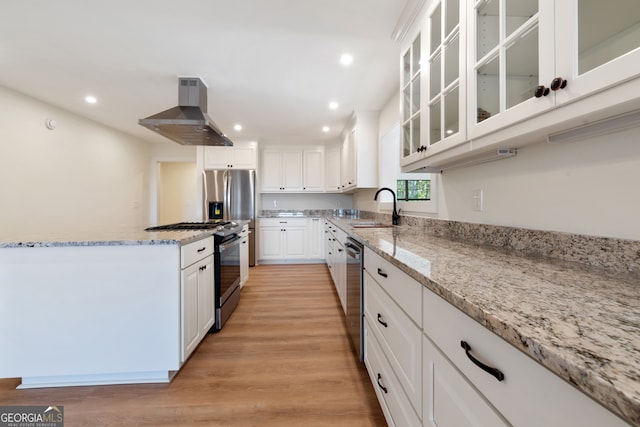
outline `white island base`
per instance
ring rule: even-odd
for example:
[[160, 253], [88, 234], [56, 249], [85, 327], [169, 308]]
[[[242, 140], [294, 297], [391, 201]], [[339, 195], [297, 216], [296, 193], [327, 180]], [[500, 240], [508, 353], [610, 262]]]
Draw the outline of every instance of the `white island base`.
[[112, 244], [92, 245], [86, 242], [77, 245], [34, 247], [0, 247], [0, 378], [22, 378], [21, 388], [138, 383], [168, 383], [181, 366], [180, 335], [180, 244], [176, 241], [168, 244]]

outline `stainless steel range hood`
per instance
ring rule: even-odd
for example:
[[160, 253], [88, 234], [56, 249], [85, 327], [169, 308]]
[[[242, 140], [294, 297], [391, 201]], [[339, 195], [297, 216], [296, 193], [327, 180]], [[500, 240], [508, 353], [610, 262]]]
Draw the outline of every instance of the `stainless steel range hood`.
[[178, 99], [178, 106], [140, 120], [139, 124], [180, 144], [185, 145], [231, 146], [234, 145], [217, 127], [207, 114], [207, 88], [200, 78], [194, 77], [179, 78]]

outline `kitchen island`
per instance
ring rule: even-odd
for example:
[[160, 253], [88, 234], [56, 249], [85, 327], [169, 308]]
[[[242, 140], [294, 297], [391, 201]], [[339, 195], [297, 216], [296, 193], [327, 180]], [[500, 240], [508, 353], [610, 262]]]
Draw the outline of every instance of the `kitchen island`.
[[0, 236], [0, 367], [0, 378], [22, 377], [20, 388], [58, 386], [158, 382], [168, 382], [183, 363], [181, 355], [181, 247], [212, 235], [208, 232], [147, 232], [140, 229], [125, 229], [112, 231], [40, 234], [36, 236], [4, 232]]
[[[640, 290], [636, 273], [614, 272], [582, 264], [544, 257], [524, 256], [512, 250], [503, 250], [438, 236], [423, 228], [405, 226], [388, 228], [353, 228], [354, 220], [329, 218], [333, 223], [362, 242], [368, 248], [429, 290], [606, 408], [633, 425], [640, 425]], [[537, 411], [544, 411], [544, 406], [538, 407], [538, 402], [530, 402]]]

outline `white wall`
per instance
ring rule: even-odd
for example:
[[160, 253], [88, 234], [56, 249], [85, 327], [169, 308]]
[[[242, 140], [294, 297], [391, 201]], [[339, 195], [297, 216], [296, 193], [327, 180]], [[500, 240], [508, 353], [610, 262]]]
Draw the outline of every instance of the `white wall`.
[[[0, 230], [23, 229], [31, 234], [45, 231], [86, 230], [109, 227], [136, 227], [148, 224], [150, 147], [148, 143], [68, 112], [0, 86], [0, 198]], [[58, 127], [49, 131], [44, 125], [47, 118], [56, 119]]]
[[161, 162], [159, 165], [159, 224], [165, 224], [186, 221], [196, 221], [200, 219], [196, 216], [197, 192], [196, 177], [200, 176], [196, 170], [196, 161], [192, 162]]
[[[509, 226], [639, 240], [640, 236], [640, 146], [638, 139], [639, 127], [587, 139], [581, 141], [552, 145], [543, 141], [520, 149], [514, 158], [461, 169], [454, 169], [437, 176], [438, 213], [423, 215], [458, 221]], [[384, 135], [399, 118], [398, 96], [393, 95], [381, 111], [379, 134]], [[354, 194], [354, 209], [378, 211], [379, 205], [372, 201], [374, 192], [369, 190]], [[484, 209], [481, 213], [472, 210], [472, 192], [479, 189], [484, 192]]]
[[[638, 141], [639, 128], [619, 132], [575, 142], [552, 145], [545, 142], [519, 149], [517, 157], [462, 169], [446, 171], [441, 175], [440, 218], [479, 223], [495, 224], [621, 238], [640, 239], [640, 145]], [[482, 189], [484, 193], [484, 212], [472, 211], [472, 191]]]

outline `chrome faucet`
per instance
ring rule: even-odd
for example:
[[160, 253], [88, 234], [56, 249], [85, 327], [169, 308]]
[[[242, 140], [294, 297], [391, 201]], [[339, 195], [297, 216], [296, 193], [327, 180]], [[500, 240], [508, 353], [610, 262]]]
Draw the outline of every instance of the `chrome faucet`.
[[382, 187], [384, 188], [381, 188], [375, 193], [374, 200], [377, 200], [378, 194], [382, 191], [386, 190], [390, 192], [393, 196], [393, 204], [392, 223], [394, 225], [399, 225], [400, 216], [397, 210], [396, 209], [396, 196], [395, 192], [391, 189], [386, 187]]

